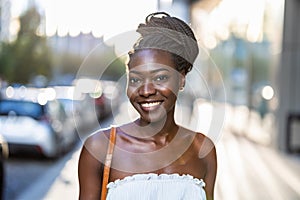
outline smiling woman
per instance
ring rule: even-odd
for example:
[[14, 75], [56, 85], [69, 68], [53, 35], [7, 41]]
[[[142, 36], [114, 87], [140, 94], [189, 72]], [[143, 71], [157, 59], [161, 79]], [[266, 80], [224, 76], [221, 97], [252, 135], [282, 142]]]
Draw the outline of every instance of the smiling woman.
[[[157, 12], [147, 16], [145, 22], [138, 26], [137, 31], [140, 37], [129, 53], [129, 61], [127, 65], [127, 95], [130, 102], [139, 114], [139, 118], [131, 122], [98, 131], [87, 138], [81, 152], [78, 168], [79, 172], [80, 194], [79, 199], [103, 199], [117, 200], [122, 199], [128, 200], [151, 199], [178, 199], [195, 200], [213, 199], [217, 165], [215, 147], [212, 141], [202, 133], [192, 131], [177, 124], [174, 118], [175, 108], [178, 94], [184, 88], [187, 74], [192, 70], [194, 62], [199, 52], [197, 41], [191, 28], [181, 20], [163, 12]], [[110, 142], [108, 138], [116, 139]]]

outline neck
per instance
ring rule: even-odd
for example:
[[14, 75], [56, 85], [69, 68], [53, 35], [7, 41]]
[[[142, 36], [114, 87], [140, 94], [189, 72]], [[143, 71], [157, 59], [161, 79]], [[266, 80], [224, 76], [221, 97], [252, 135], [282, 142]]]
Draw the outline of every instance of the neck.
[[174, 115], [170, 116], [170, 114], [163, 119], [155, 122], [146, 122], [141, 119], [138, 119], [134, 122], [137, 126], [137, 132], [136, 136], [140, 138], [152, 140], [166, 140], [164, 141], [170, 140], [175, 136], [179, 128], [174, 119]]

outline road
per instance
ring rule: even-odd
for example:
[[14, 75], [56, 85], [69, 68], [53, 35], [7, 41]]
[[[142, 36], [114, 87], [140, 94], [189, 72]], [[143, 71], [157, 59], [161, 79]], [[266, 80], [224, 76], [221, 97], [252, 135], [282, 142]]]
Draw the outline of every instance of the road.
[[[22, 157], [18, 156], [10, 157], [6, 160], [4, 166], [5, 174], [4, 191], [3, 200], [12, 200], [16, 199], [25, 200], [34, 200], [45, 199], [52, 185], [58, 180], [66, 185], [71, 185], [71, 183], [74, 183], [77, 178], [77, 161], [82, 144], [83, 137], [69, 152], [65, 154], [61, 157], [57, 159], [42, 159], [35, 156], [29, 155]], [[68, 178], [64, 177], [63, 170], [66, 166], [72, 164], [72, 171], [71, 175], [72, 180], [68, 180]], [[99, 125], [98, 123], [94, 123], [80, 132], [91, 133], [96, 130]], [[101, 122], [101, 127], [109, 126], [112, 120], [112, 117], [110, 117]], [[72, 186], [76, 191], [77, 187]], [[74, 196], [77, 195], [73, 193]]]
[[24, 197], [30, 194], [37, 198], [29, 198], [32, 199], [41, 199], [51, 186], [55, 180], [59, 175], [65, 164], [70, 158], [73, 152], [78, 148], [78, 144], [73, 150], [62, 157], [56, 160], [37, 159], [33, 157], [17, 158], [10, 158], [6, 161], [5, 166], [5, 179], [4, 200], [23, 199], [30, 199]]

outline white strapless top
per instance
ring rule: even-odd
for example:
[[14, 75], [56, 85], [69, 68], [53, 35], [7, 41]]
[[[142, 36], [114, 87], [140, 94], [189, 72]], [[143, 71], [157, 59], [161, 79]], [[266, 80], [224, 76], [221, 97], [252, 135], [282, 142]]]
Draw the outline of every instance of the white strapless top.
[[123, 179], [119, 179], [113, 182], [111, 182], [107, 185], [108, 191], [106, 200], [206, 200], [206, 194], [204, 190], [205, 184], [203, 180], [195, 178], [190, 175], [168, 174], [156, 174], [150, 173], [148, 174], [138, 174], [131, 176], [126, 177]]

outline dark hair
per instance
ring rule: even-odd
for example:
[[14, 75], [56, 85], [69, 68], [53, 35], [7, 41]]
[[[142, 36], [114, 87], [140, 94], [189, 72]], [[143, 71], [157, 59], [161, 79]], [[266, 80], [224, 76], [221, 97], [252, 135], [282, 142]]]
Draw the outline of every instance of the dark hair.
[[146, 17], [145, 22], [139, 25], [136, 31], [141, 34], [141, 36], [138, 41], [134, 44], [133, 49], [129, 54], [130, 58], [134, 55], [135, 52], [142, 49], [149, 49], [149, 48], [161, 50], [171, 53], [173, 59], [177, 70], [180, 71], [184, 70], [185, 74], [191, 71], [194, 62], [199, 52], [197, 41], [193, 32], [189, 25], [183, 21], [164, 12], [157, 12], [150, 14]]

